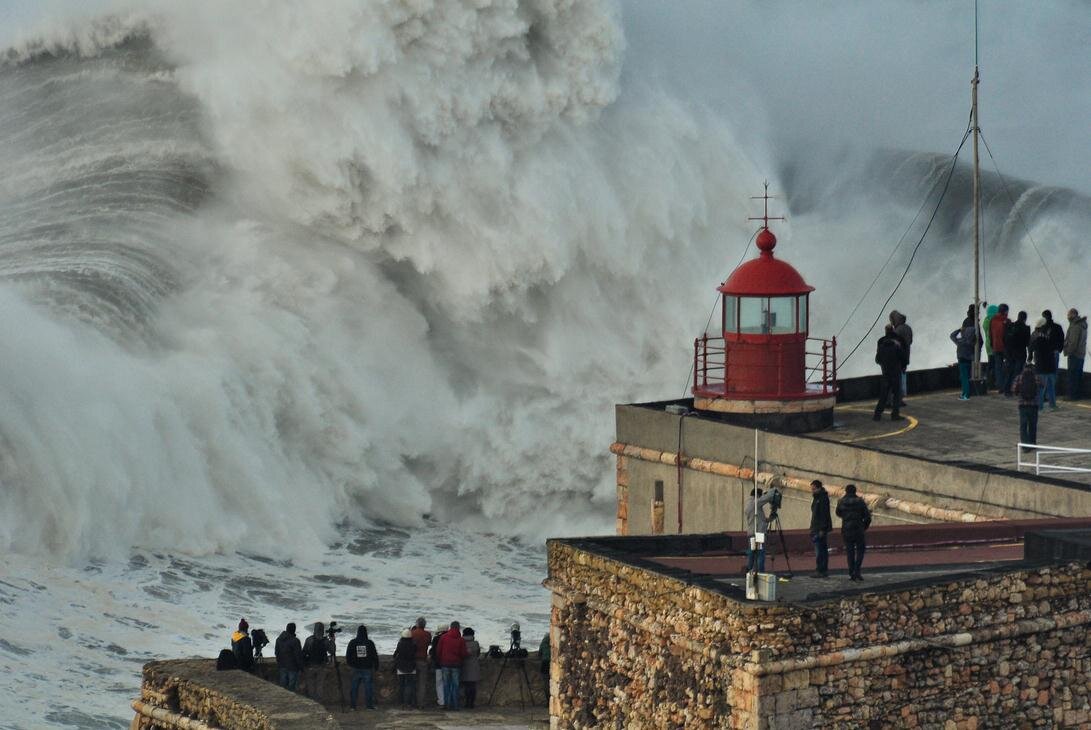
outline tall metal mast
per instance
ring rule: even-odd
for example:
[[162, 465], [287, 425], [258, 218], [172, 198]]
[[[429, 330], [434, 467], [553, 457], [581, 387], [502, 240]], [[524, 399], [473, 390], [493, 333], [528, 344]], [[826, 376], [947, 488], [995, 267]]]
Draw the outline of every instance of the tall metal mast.
[[972, 380], [977, 381], [982, 377], [980, 360], [981, 338], [978, 332], [981, 320], [980, 279], [980, 223], [981, 219], [980, 206], [979, 140], [978, 101], [979, 72], [978, 67], [978, 33], [977, 4], [975, 0], [975, 65], [972, 83], [972, 101], [971, 122], [973, 138], [973, 180], [972, 185], [973, 207], [974, 300], [974, 324], [975, 340], [974, 357], [972, 365]]

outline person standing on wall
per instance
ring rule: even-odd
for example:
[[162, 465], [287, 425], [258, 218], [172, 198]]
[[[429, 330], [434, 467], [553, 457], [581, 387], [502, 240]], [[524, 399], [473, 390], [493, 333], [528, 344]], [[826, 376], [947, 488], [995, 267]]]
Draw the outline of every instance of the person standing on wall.
[[900, 339], [894, 332], [893, 326], [888, 324], [882, 337], [877, 342], [875, 361], [881, 368], [881, 375], [878, 400], [876, 404], [873, 419], [879, 421], [889, 398], [893, 405], [891, 409], [891, 421], [905, 420], [900, 414], [901, 394], [901, 378], [908, 361], [905, 349]]
[[296, 635], [296, 623], [288, 623], [285, 629], [278, 637], [275, 643], [275, 655], [279, 673], [279, 684], [290, 691], [296, 691], [300, 675], [304, 667], [304, 661], [302, 647], [300, 642]]
[[913, 329], [907, 324], [906, 316], [897, 310], [893, 310], [889, 315], [890, 321], [894, 328], [894, 333], [900, 338], [905, 349], [905, 366], [901, 374], [900, 407], [905, 405], [904, 399], [907, 394], [907, 371], [910, 360], [913, 337]]
[[442, 674], [444, 700], [446, 709], [450, 711], [457, 711], [459, 707], [460, 681], [460, 671], [463, 663], [469, 653], [466, 641], [462, 638], [460, 622], [452, 621], [449, 630], [440, 637], [435, 652], [437, 663]]
[[231, 649], [235, 656], [237, 668], [249, 672], [254, 672], [254, 666], [253, 645], [248, 632], [248, 623], [245, 619], [241, 619], [238, 625], [238, 629], [232, 634], [231, 641]]
[[1014, 379], [1013, 388], [1019, 397], [1018, 407], [1020, 419], [1020, 443], [1027, 444], [1036, 444], [1037, 428], [1039, 412], [1039, 393], [1043, 387], [1043, 380], [1035, 373], [1034, 366], [1028, 363], [1024, 366], [1024, 370]]
[[1027, 352], [1030, 340], [1030, 329], [1027, 323], [1027, 311], [1019, 311], [1017, 320], [1008, 322], [1004, 337], [1007, 374], [1005, 379], [1006, 387], [1003, 394], [1007, 397], [1013, 396], [1013, 379], [1022, 372], [1027, 362]]
[[1043, 409], [1048, 399], [1052, 410], [1056, 410], [1056, 392], [1057, 360], [1048, 320], [1043, 317], [1037, 320], [1035, 329], [1031, 337], [1031, 350], [1036, 372], [1041, 378], [1043, 385], [1039, 390], [1039, 410]]
[[410, 631], [416, 650], [415, 656], [416, 668], [416, 704], [419, 709], [424, 709], [427, 691], [426, 686], [426, 680], [429, 675], [429, 649], [432, 642], [432, 634], [425, 629], [426, 621], [425, 617], [419, 617], [415, 625]]
[[356, 637], [348, 643], [345, 657], [346, 663], [353, 671], [350, 689], [350, 710], [356, 710], [358, 693], [360, 686], [364, 687], [365, 704], [367, 709], [376, 709], [374, 687], [374, 673], [378, 666], [378, 655], [374, 642], [369, 640], [366, 625], [359, 625]]
[[1071, 308], [1066, 315], [1070, 325], [1064, 341], [1063, 352], [1067, 359], [1067, 372], [1069, 393], [1068, 400], [1074, 401], [1081, 399], [1082, 379], [1085, 355], [1087, 350], [1087, 335], [1088, 329], [1086, 316], [1081, 317], [1075, 308]]
[[[773, 491], [763, 494], [762, 490], [756, 487], [752, 490], [744, 505], [744, 517], [748, 535], [748, 539], [746, 551], [747, 557], [747, 572], [753, 572], [756, 566], [757, 572], [765, 572], [765, 552], [764, 535], [768, 529], [768, 517], [765, 510], [765, 505], [771, 502], [774, 497]], [[763, 535], [762, 542], [756, 543], [756, 536], [759, 532]]]
[[850, 577], [852, 581], [862, 581], [861, 567], [866, 547], [865, 533], [871, 523], [871, 514], [864, 500], [857, 495], [857, 489], [855, 484], [848, 484], [845, 488], [845, 496], [839, 500], [836, 509], [836, 515], [842, 519], [842, 535], [845, 546]]
[[1007, 374], [1007, 359], [1005, 335], [1010, 320], [1008, 316], [1009, 306], [1005, 303], [1001, 303], [996, 314], [991, 318], [989, 339], [993, 350], [993, 376], [998, 393], [1004, 393], [1009, 389], [1006, 380]]
[[816, 565], [816, 576], [822, 578], [828, 577], [828, 536], [832, 529], [832, 523], [829, 496], [820, 480], [813, 480], [810, 485], [812, 490], [811, 518], [809, 527], [811, 539], [815, 547]]

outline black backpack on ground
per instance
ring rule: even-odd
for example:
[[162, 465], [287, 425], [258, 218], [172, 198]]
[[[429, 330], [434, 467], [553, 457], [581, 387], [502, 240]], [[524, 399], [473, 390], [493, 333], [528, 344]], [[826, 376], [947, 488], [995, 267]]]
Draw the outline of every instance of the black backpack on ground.
[[236, 658], [232, 649], [222, 649], [217, 657], [216, 670], [233, 670], [238, 668]]

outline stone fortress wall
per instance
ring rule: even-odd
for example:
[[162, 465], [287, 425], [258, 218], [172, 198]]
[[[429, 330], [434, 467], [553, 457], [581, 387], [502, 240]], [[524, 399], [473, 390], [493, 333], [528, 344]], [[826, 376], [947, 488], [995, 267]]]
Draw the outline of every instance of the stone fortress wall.
[[[140, 699], [133, 701], [134, 717], [130, 730], [335, 730], [341, 726], [326, 708], [339, 708], [337, 676], [332, 665], [309, 670], [300, 682], [300, 690], [308, 695], [294, 693], [278, 687], [276, 662], [267, 657], [260, 664], [255, 675], [236, 670], [217, 671], [213, 659], [188, 659], [151, 662], [144, 667]], [[477, 704], [485, 706], [496, 687], [491, 705], [497, 707], [519, 707], [524, 699], [527, 705], [545, 703], [546, 682], [540, 673], [538, 653], [534, 652], [523, 661], [531, 692], [527, 690], [519, 660], [511, 659], [504, 665], [503, 660], [482, 656]], [[381, 707], [398, 704], [396, 679], [390, 656], [383, 656], [374, 677], [377, 701]], [[352, 670], [341, 664], [341, 686], [346, 705]], [[434, 701], [433, 685], [429, 684], [429, 697]]]
[[1088, 727], [1091, 722], [1091, 567], [1085, 561], [1054, 565], [1007, 567], [884, 592], [855, 594], [807, 605], [747, 603], [720, 592], [712, 579], [683, 581], [668, 568], [643, 566], [589, 541], [555, 540], [549, 542], [549, 586], [553, 593], [550, 715], [555, 728], [627, 727], [748, 728], [878, 727], [899, 728]]

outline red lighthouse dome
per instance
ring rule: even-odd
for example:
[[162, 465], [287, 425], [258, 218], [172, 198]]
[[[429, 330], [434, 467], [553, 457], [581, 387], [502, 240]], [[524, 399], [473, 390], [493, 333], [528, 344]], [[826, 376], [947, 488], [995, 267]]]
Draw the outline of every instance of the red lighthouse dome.
[[809, 295], [814, 290], [792, 265], [774, 256], [777, 239], [768, 226], [767, 212], [755, 240], [760, 255], [738, 266], [718, 289], [721, 294], [721, 338], [706, 334], [695, 341], [693, 402], [696, 409], [719, 412], [745, 424], [791, 431], [815, 430], [832, 424], [832, 410], [836, 393], [836, 342], [809, 338]]

